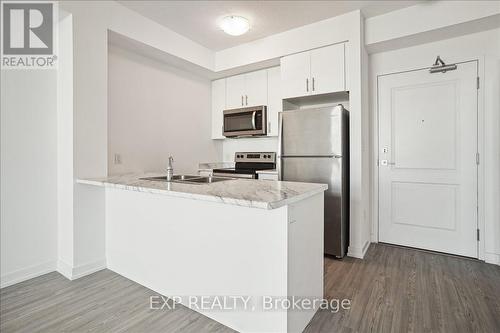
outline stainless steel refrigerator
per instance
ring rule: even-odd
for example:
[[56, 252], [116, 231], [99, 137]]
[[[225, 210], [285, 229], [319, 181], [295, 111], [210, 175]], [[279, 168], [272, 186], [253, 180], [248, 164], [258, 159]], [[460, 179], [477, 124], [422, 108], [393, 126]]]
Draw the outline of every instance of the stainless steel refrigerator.
[[328, 184], [328, 189], [325, 193], [324, 202], [324, 253], [341, 258], [346, 254], [349, 236], [349, 120], [348, 111], [341, 105], [331, 107], [325, 107], [313, 109], [304, 109], [280, 112], [279, 117], [279, 130], [278, 167], [280, 180], [320, 183]]

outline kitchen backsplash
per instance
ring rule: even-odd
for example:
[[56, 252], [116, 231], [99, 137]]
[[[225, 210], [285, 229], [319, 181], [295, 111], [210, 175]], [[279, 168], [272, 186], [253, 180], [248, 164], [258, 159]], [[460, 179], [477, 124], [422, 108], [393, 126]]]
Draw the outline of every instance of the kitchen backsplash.
[[223, 140], [222, 145], [222, 161], [234, 161], [234, 156], [235, 152], [277, 152], [278, 138], [276, 137], [255, 137], [253, 138], [227, 139]]

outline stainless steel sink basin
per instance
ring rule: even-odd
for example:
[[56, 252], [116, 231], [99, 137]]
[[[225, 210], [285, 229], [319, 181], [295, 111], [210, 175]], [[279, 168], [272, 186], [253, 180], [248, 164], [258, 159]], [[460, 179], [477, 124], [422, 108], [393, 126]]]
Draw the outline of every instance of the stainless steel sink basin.
[[201, 184], [205, 183], [205, 184], [223, 181], [231, 180], [231, 178], [215, 177], [198, 177], [200, 178], [190, 179], [184, 182]]
[[[231, 180], [233, 178], [217, 177], [206, 177], [191, 175], [173, 175], [172, 182], [184, 183], [189, 184], [208, 184], [216, 182]], [[158, 176], [156, 177], [148, 177], [140, 178], [141, 180], [160, 181], [167, 181], [167, 176]]]

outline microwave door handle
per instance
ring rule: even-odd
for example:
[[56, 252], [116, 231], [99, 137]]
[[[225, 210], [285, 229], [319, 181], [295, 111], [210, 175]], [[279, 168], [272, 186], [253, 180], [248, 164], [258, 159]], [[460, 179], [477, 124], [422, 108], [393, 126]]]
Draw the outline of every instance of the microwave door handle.
[[256, 115], [257, 111], [253, 111], [252, 116], [252, 126], [253, 130], [256, 130]]

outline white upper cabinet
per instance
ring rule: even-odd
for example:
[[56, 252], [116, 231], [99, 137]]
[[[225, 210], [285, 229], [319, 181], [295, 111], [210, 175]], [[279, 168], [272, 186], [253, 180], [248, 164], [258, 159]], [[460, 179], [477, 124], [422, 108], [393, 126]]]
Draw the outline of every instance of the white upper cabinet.
[[235, 76], [229, 77], [226, 80], [226, 105], [227, 109], [239, 108], [244, 106], [245, 84], [245, 79], [244, 75], [239, 75]]
[[212, 139], [224, 139], [223, 132], [223, 110], [226, 109], [226, 79], [221, 79], [212, 81]]
[[250, 106], [267, 105], [268, 101], [268, 87], [267, 70], [262, 70], [253, 72], [244, 75], [245, 79], [245, 106]]
[[229, 109], [265, 105], [267, 105], [267, 130], [268, 136], [278, 136], [278, 114], [282, 109], [282, 99], [280, 67], [275, 67], [248, 73], [212, 81], [212, 139], [224, 139], [223, 132], [223, 110]]
[[267, 70], [268, 87], [267, 116], [268, 120], [267, 135], [270, 136], [278, 136], [278, 114], [282, 109], [281, 84], [280, 73], [280, 67], [275, 67]]
[[288, 56], [281, 58], [281, 77], [283, 93], [282, 98], [290, 98], [311, 95], [330, 93], [345, 90], [345, 58], [344, 53], [345, 43], [341, 43]]
[[287, 98], [307, 95], [309, 94], [310, 66], [310, 52], [303, 52], [281, 58], [281, 75], [283, 98]]
[[311, 51], [311, 81], [312, 79], [311, 90], [312, 94], [321, 94], [333, 92], [344, 91], [345, 87], [344, 53], [344, 43], [339, 44], [317, 49]]
[[250, 106], [265, 105], [267, 104], [267, 71], [265, 70], [258, 71], [234, 76], [226, 78], [226, 105], [227, 109], [237, 108]]

